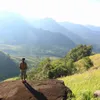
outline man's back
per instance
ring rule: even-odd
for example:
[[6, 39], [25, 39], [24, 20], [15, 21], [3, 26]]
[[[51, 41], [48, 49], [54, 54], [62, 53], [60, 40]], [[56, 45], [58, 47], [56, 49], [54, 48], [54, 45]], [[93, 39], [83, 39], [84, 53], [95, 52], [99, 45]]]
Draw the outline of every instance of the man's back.
[[20, 69], [23, 70], [27, 69], [27, 65], [26, 62], [21, 62], [20, 65]]

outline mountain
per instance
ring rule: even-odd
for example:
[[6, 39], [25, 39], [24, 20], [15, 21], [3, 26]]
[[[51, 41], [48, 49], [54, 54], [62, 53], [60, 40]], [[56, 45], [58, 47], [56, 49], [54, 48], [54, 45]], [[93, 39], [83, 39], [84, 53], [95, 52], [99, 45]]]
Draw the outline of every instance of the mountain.
[[87, 25], [87, 27], [94, 31], [99, 31], [100, 33], [100, 27], [99, 26]]
[[[62, 34], [59, 32], [52, 32], [45, 30], [41, 29], [37, 29], [30, 25], [23, 17], [18, 14], [12, 13], [6, 13], [2, 12], [4, 13], [0, 13], [0, 22], [1, 20], [0, 27], [0, 42], [1, 44], [14, 45], [20, 45], [22, 47], [22, 51], [25, 50], [23, 51], [27, 50], [25, 51], [30, 51], [31, 48], [31, 51], [34, 51], [34, 52], [30, 53], [32, 54], [32, 53], [43, 54], [44, 56], [45, 51], [47, 55], [56, 55], [56, 49], [58, 50], [57, 52], [59, 52], [66, 53], [66, 49], [67, 51], [76, 45], [75, 44], [75, 43], [63, 34]], [[55, 50], [55, 51], [53, 54], [52, 52]], [[58, 57], [59, 55], [59, 53], [57, 53]], [[60, 50], [62, 49], [63, 51]], [[29, 55], [29, 52], [27, 52], [28, 53]], [[36, 49], [35, 50], [35, 51], [33, 50]], [[60, 55], [62, 55], [61, 53]]]
[[85, 44], [93, 45], [93, 48], [94, 52], [99, 52], [100, 50], [100, 43], [98, 42], [100, 38], [100, 30], [99, 32], [100, 28], [98, 27], [89, 25], [85, 25], [84, 27], [84, 25], [69, 23], [71, 22], [62, 22], [59, 24], [66, 28], [75, 33], [75, 34], [80, 36], [85, 42]]
[[32, 25], [36, 28], [41, 29], [48, 30], [52, 32], [59, 32], [65, 35], [67, 36], [65, 37], [67, 37], [76, 44], [84, 43], [84, 42], [81, 37], [75, 34], [69, 30], [62, 26], [54, 20], [51, 18], [46, 18], [42, 19], [29, 22], [32, 24], [30, 25]]
[[100, 38], [100, 34], [99, 27], [97, 28], [98, 27], [92, 28], [95, 26], [89, 27], [91, 26], [84, 26], [79, 24], [75, 24], [67, 22], [60, 22], [58, 23], [54, 20], [50, 18], [48, 18], [32, 21], [30, 22], [18, 14], [14, 13], [0, 12], [0, 49], [4, 51], [5, 52], [16, 55], [37, 55], [41, 56], [45, 55], [50, 56], [60, 56], [60, 57], [64, 55], [72, 48], [79, 44], [86, 44], [93, 45], [95, 52], [100, 51], [100, 43], [98, 42]]
[[7, 78], [12, 77], [19, 75], [19, 71], [17, 63], [12, 59], [11, 60], [10, 56], [0, 51], [0, 81]]

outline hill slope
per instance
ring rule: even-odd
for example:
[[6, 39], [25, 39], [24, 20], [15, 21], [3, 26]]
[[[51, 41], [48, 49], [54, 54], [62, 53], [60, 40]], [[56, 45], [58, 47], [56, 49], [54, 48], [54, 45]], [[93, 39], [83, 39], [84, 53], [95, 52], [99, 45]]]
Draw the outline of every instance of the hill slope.
[[0, 51], [0, 81], [7, 78], [17, 76], [15, 75], [19, 75], [19, 71], [18, 66], [16, 63], [15, 61], [14, 63], [14, 59], [13, 61], [10, 56], [6, 54], [4, 54], [4, 53]]
[[96, 54], [92, 56], [90, 56], [90, 58], [94, 65], [91, 69], [100, 69], [100, 54]]
[[[100, 67], [100, 54], [96, 54], [88, 57], [91, 59], [91, 60], [93, 64], [93, 66], [89, 69], [93, 70], [91, 69], [99, 69]], [[84, 58], [76, 62], [75, 61], [75, 65], [82, 71], [85, 71], [85, 67], [84, 67], [86, 62], [84, 60]]]
[[[100, 81], [100, 54], [96, 54], [89, 57], [90, 58], [94, 65], [94, 66], [90, 68], [90, 70], [85, 72], [81, 74], [77, 74], [61, 78], [59, 78], [59, 79], [64, 81], [67, 86], [72, 90], [76, 97], [75, 100], [97, 100], [99, 99], [94, 99], [93, 96], [93, 92], [94, 94], [95, 90], [99, 90], [100, 88], [100, 83], [99, 85]], [[84, 69], [84, 63], [82, 61], [83, 59], [80, 60], [75, 63], [81, 66], [78, 67], [82, 68], [83, 67]]]
[[100, 81], [100, 69], [98, 70], [96, 70], [88, 71], [82, 74], [77, 74], [70, 76], [62, 78], [59, 79], [62, 80], [63, 80], [68, 87], [72, 90], [76, 97], [76, 98], [72, 100], [100, 100], [98, 99], [94, 99], [93, 96], [93, 92], [94, 94], [95, 90], [99, 90], [100, 88], [100, 83], [99, 85]]

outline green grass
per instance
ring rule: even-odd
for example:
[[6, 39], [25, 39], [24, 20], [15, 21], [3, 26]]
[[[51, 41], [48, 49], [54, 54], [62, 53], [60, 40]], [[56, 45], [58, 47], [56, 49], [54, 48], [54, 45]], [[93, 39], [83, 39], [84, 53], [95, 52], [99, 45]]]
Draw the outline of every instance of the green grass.
[[19, 77], [12, 77], [14, 78], [9, 78], [3, 81], [10, 81], [19, 80], [21, 78]]
[[64, 81], [66, 86], [67, 86], [71, 89], [75, 96], [76, 97], [72, 100], [100, 100], [100, 98], [97, 99], [93, 97], [93, 94], [95, 90], [100, 90], [100, 69], [98, 70], [94, 70], [88, 71], [82, 74], [76, 74], [74, 75], [61, 78], [59, 79]]

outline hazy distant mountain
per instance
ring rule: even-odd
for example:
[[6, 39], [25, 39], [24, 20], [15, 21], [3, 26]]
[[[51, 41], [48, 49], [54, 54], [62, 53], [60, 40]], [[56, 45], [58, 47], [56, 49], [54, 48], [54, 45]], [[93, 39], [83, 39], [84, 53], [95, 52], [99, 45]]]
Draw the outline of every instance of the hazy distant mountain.
[[38, 20], [34, 21], [31, 21], [31, 24], [35, 27], [41, 29], [39, 28], [46, 30], [48, 30], [52, 32], [59, 32], [64, 34], [65, 36], [66, 34], [66, 38], [67, 37], [76, 44], [85, 43], [80, 36], [79, 36], [75, 34], [69, 30], [62, 26], [54, 20], [50, 18], [47, 18]]
[[[8, 47], [8, 45], [20, 46], [19, 53], [20, 54], [26, 54], [30, 55], [34, 54], [39, 55], [45, 55], [62, 56], [73, 47], [77, 44], [89, 44], [94, 46], [96, 51], [99, 51], [100, 49], [100, 43], [98, 42], [100, 38], [100, 34], [99, 27], [89, 26], [85, 26], [77, 24], [70, 23], [68, 22], [64, 22], [58, 23], [54, 20], [50, 18], [47, 18], [29, 22], [24, 19], [23, 17], [18, 14], [12, 13], [8, 13], [2, 12], [4, 13], [0, 13], [0, 44], [7, 45], [4, 47]], [[3, 51], [7, 51], [9, 53], [16, 53], [18, 49], [14, 49], [10, 51], [10, 49], [8, 50], [7, 49]], [[13, 51], [14, 50], [16, 51]]]
[[87, 25], [87, 27], [94, 31], [96, 31], [100, 32], [100, 27], [99, 26]]
[[[8, 13], [0, 13], [0, 22], [1, 20], [0, 25], [0, 43], [14, 45], [27, 45], [25, 46], [27, 49], [27, 52], [29, 48], [27, 48], [28, 47], [32, 47], [30, 48], [34, 47], [36, 50], [37, 46], [40, 50], [43, 50], [44, 48], [44, 53], [46, 49], [47, 50], [51, 52], [52, 55], [52, 50], [58, 48], [58, 52], [62, 48], [66, 48], [66, 50], [68, 50], [76, 45], [75, 44], [75, 43], [63, 34], [62, 34], [58, 32], [52, 32], [45, 30], [41, 29], [37, 29], [32, 26], [24, 19], [19, 15], [18, 14]], [[66, 51], [62, 51], [60, 52], [64, 52]], [[39, 53], [39, 50], [38, 51]]]
[[[67, 22], [61, 22], [60, 24], [64, 27], [75, 33], [75, 34], [80, 36], [81, 37], [85, 40], [87, 44], [98, 44], [98, 42], [100, 38], [100, 32], [97, 31], [92, 28], [93, 27], [90, 28], [86, 26], [78, 24], [75, 24]], [[96, 27], [95, 26], [95, 28], [96, 28]]]
[[58, 23], [54, 20], [50, 18], [44, 18], [46, 19], [42, 19], [31, 22], [31, 23], [34, 27], [39, 28], [46, 30], [48, 30], [54, 32], [59, 32], [65, 35], [71, 39], [75, 44], [86, 44], [93, 45], [95, 50], [95, 51], [99, 51], [100, 45], [100, 43], [98, 42], [100, 38], [100, 34], [99, 27], [93, 26], [89, 27], [91, 26], [86, 26], [78, 24], [76, 24], [68, 22], [60, 22]]

